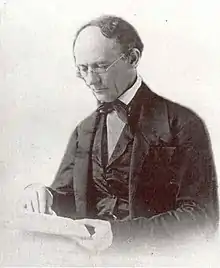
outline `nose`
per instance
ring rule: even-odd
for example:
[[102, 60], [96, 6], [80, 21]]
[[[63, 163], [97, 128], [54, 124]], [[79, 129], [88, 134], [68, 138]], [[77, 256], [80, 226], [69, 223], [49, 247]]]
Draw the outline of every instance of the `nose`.
[[99, 77], [98, 74], [97, 74], [90, 70], [89, 72], [88, 70], [87, 76], [84, 78], [86, 83], [88, 86], [92, 86], [99, 85], [101, 81], [100, 75]]

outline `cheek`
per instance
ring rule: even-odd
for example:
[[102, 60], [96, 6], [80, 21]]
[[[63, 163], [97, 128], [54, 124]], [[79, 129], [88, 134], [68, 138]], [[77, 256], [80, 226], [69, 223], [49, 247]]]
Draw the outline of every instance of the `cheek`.
[[127, 79], [128, 81], [128, 77], [126, 73], [122, 71], [116, 71], [114, 77], [114, 84], [116, 89], [117, 87], [117, 90], [122, 90], [123, 92]]
[[107, 88], [111, 88], [111, 89], [115, 88], [115, 84], [117, 80], [117, 78], [114, 73], [108, 73], [108, 76], [107, 74], [104, 78], [103, 76], [102, 83], [106, 85]]
[[110, 84], [112, 88], [114, 85], [114, 88], [116, 84], [116, 86], [121, 83], [119, 82], [124, 79], [121, 77], [124, 77], [123, 72], [120, 71], [116, 69], [112, 70], [111, 71], [106, 78], [106, 84], [107, 82], [109, 86]]

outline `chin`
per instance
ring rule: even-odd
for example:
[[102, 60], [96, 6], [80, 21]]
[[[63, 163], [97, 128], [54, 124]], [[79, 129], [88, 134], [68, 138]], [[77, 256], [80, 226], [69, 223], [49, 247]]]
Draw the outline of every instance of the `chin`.
[[101, 94], [101, 96], [98, 94], [96, 94], [96, 97], [98, 101], [103, 102], [111, 102], [115, 100], [115, 98], [113, 98], [110, 96], [102, 96]]

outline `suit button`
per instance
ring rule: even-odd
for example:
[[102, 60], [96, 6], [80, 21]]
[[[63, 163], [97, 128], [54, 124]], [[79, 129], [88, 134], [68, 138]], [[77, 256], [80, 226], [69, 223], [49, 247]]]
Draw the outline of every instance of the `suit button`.
[[114, 219], [112, 220], [117, 220], [117, 216], [116, 216], [111, 212], [109, 212], [109, 215]]

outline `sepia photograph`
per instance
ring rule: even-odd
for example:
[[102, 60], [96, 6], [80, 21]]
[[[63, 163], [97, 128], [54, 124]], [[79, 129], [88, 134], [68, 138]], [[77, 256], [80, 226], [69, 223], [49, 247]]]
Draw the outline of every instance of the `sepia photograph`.
[[220, 5], [217, 1], [161, 0], [82, 1], [68, 0], [0, 0], [0, 149], [0, 267], [166, 267], [219, 267], [220, 240], [219, 235], [219, 197], [220, 151], [219, 134], [220, 96], [219, 92], [220, 48], [219, 11]]

